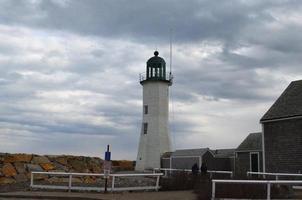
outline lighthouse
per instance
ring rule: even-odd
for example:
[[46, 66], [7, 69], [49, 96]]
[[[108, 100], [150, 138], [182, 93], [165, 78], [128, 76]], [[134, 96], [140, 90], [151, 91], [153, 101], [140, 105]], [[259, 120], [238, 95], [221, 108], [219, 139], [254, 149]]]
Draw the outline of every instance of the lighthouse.
[[170, 71], [167, 75], [166, 68], [166, 64], [163, 58], [159, 57], [159, 53], [155, 51], [153, 56], [147, 61], [146, 72], [144, 76], [140, 75], [140, 83], [143, 87], [143, 105], [142, 120], [139, 144], [135, 170], [140, 171], [156, 168], [160, 168], [160, 164], [161, 156], [163, 153], [172, 151], [170, 134], [169, 127], [169, 88], [172, 84], [172, 75]]

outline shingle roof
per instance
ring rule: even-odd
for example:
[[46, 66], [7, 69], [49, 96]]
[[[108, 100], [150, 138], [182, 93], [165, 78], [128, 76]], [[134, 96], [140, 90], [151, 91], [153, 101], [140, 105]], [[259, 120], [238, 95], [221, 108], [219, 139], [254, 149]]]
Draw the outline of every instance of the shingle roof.
[[266, 120], [278, 119], [283, 118], [297, 116], [302, 116], [302, 80], [297, 80], [299, 81], [294, 81], [290, 83], [290, 84], [286, 89], [276, 101], [264, 115], [261, 119], [260, 121], [263, 122]]
[[220, 158], [229, 158], [234, 156], [235, 149], [217, 149], [215, 150], [211, 150], [212, 154], [213, 153], [215, 157]]
[[257, 150], [262, 151], [262, 133], [260, 132], [256, 133], [250, 133], [244, 140], [237, 148], [236, 151], [246, 151]]
[[209, 150], [209, 148], [201, 148], [197, 149], [185, 149], [177, 150], [172, 153], [172, 156], [201, 156]]

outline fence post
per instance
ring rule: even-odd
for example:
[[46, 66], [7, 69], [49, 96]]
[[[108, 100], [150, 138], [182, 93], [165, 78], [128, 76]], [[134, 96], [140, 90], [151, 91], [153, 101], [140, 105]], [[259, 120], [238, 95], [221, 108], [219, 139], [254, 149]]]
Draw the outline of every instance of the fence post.
[[69, 175], [69, 180], [68, 191], [71, 192], [72, 182], [72, 174]]
[[160, 175], [157, 176], [156, 185], [156, 191], [158, 191], [159, 187], [159, 183]]
[[267, 184], [267, 200], [270, 200], [271, 199], [270, 195], [271, 191], [271, 184], [269, 181]]
[[215, 181], [212, 180], [212, 200], [215, 200]]
[[116, 176], [112, 176], [112, 181], [111, 192], [115, 191], [114, 190], [115, 178], [115, 177]]
[[31, 189], [33, 187], [34, 179], [33, 180], [34, 176], [32, 171], [31, 174], [31, 178], [30, 185]]

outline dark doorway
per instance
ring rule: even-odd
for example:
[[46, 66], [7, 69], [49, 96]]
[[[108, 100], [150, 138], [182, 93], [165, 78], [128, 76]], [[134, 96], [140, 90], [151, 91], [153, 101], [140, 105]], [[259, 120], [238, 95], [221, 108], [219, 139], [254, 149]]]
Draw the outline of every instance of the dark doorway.
[[257, 153], [251, 153], [250, 156], [250, 161], [251, 171], [254, 172], [259, 172], [259, 154]]

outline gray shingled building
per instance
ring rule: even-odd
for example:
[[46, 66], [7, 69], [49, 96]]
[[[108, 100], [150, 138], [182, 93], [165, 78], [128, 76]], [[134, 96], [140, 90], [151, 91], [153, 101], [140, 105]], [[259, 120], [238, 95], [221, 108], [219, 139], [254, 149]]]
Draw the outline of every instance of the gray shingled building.
[[232, 149], [210, 150], [209, 148], [193, 149], [177, 150], [174, 152], [170, 152], [163, 155], [161, 164], [162, 168], [190, 169], [194, 162], [201, 166], [202, 162], [206, 162], [209, 170], [218, 170], [235, 171], [235, 175], [246, 175], [246, 171], [280, 173], [302, 173], [302, 80], [298, 81], [293, 81], [286, 89], [260, 120], [262, 127], [262, 132], [249, 134], [245, 140], [240, 144], [236, 150]]
[[201, 148], [197, 149], [184, 149], [166, 153], [162, 157], [162, 161], [161, 168], [184, 169], [190, 169], [196, 162], [200, 168], [202, 162], [205, 162], [209, 170], [216, 170], [233, 171], [234, 155], [234, 149], [225, 149], [211, 150], [208, 148]]
[[263, 171], [262, 170], [262, 165], [263, 161], [262, 156], [262, 133], [261, 132], [257, 133], [250, 133], [244, 140], [237, 148], [235, 151], [235, 174], [239, 176], [245, 176], [248, 171], [259, 172]]
[[302, 173], [302, 80], [297, 81], [293, 81], [286, 89], [260, 120], [262, 125], [264, 141], [264, 162], [263, 166], [265, 172]]

